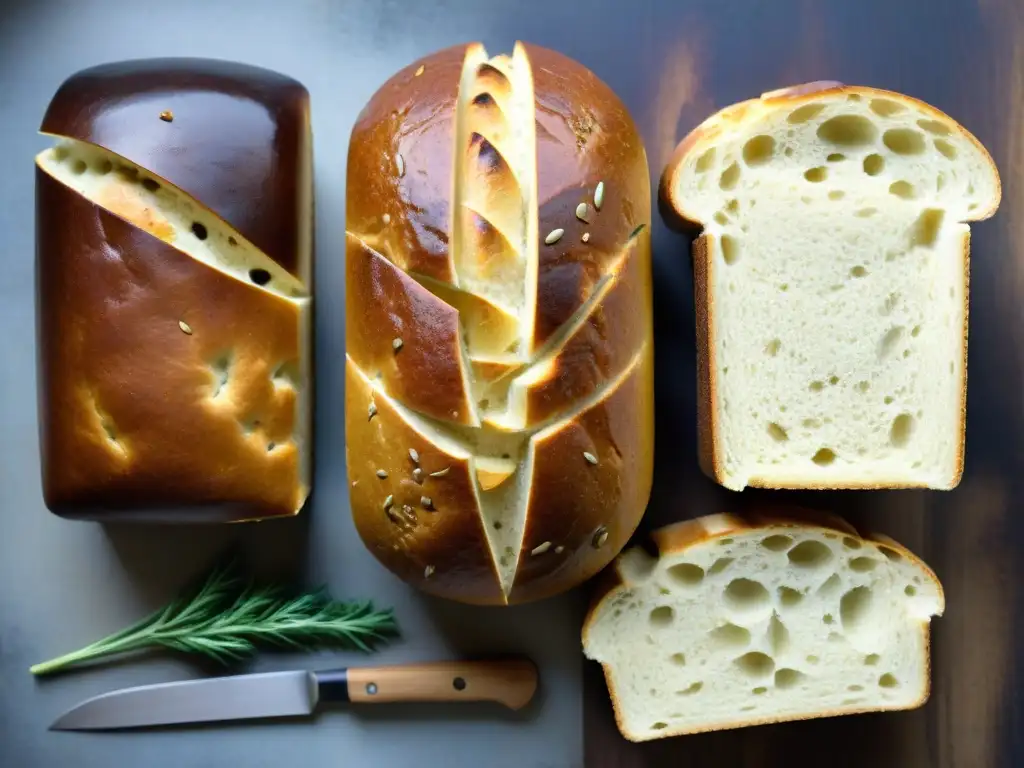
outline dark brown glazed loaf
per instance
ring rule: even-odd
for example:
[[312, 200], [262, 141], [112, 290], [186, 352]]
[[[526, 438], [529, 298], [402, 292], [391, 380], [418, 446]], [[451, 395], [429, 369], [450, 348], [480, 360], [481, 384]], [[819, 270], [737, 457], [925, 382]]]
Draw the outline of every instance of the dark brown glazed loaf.
[[86, 70], [70, 77], [55, 94], [41, 126], [58, 143], [37, 156], [37, 312], [40, 428], [43, 490], [47, 507], [61, 516], [87, 519], [176, 522], [245, 520], [295, 514], [302, 508], [311, 486], [311, 367], [312, 179], [308, 95], [302, 84], [274, 72], [229, 62], [191, 59], [126, 61]]
[[649, 175], [644, 146], [625, 107], [604, 83], [582, 65], [544, 48], [518, 43], [512, 54], [490, 57], [478, 43], [443, 50], [412, 64], [387, 81], [364, 107], [348, 147], [346, 412], [348, 465], [354, 523], [367, 546], [386, 567], [421, 589], [440, 596], [480, 604], [522, 603], [565, 591], [596, 573], [612, 559], [633, 532], [647, 504], [652, 473], [653, 433]]

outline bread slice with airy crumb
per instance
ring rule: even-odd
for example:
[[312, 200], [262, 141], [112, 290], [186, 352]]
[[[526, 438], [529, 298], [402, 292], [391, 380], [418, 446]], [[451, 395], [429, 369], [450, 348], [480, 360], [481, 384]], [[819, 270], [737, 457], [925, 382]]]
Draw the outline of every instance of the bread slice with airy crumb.
[[662, 177], [662, 194], [675, 213], [704, 227], [694, 247], [699, 390], [700, 455], [703, 469], [725, 487], [822, 488], [924, 487], [947, 490], [958, 485], [963, 468], [970, 221], [991, 217], [1000, 203], [1000, 180], [990, 155], [972, 135], [944, 113], [902, 94], [826, 83], [779, 91], [725, 109], [704, 122], [681, 143]]
[[620, 732], [632, 742], [767, 723], [873, 711], [913, 709], [925, 703], [930, 691], [929, 629], [931, 617], [943, 614], [944, 594], [936, 575], [908, 550], [886, 537], [865, 537], [840, 519], [829, 516], [794, 514], [741, 519], [727, 515], [714, 515], [669, 526], [653, 533], [659, 554], [655, 559], [638, 547], [622, 554], [614, 563], [586, 618], [582, 635], [585, 656], [602, 664]]

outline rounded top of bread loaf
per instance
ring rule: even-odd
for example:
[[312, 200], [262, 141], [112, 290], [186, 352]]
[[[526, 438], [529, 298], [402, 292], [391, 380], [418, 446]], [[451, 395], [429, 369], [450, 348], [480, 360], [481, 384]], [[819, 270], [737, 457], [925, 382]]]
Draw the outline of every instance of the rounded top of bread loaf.
[[305, 190], [309, 177], [309, 94], [301, 83], [283, 74], [243, 63], [203, 58], [151, 58], [108, 63], [81, 70], [63, 81], [51, 101], [41, 123], [41, 132], [97, 145], [142, 167], [200, 201], [287, 270], [307, 283], [311, 277], [307, 225], [312, 202]]
[[[835, 81], [819, 81], [775, 90], [721, 109], [692, 130], [678, 145], [661, 175], [660, 194], [674, 212], [685, 220], [704, 226], [741, 178], [743, 169], [756, 168], [794, 170], [802, 174], [810, 170], [794, 161], [791, 146], [784, 158], [771, 150], [787, 144], [820, 147], [823, 153], [847, 153], [859, 159], [870, 154], [918, 166], [912, 173], [921, 198], [932, 197], [964, 221], [982, 220], [995, 214], [1001, 199], [1001, 181], [993, 159], [978, 139], [955, 120], [933, 106], [905, 94], [871, 87], [846, 85]], [[871, 171], [869, 181], [877, 184], [883, 195], [892, 181], [889, 173]]]

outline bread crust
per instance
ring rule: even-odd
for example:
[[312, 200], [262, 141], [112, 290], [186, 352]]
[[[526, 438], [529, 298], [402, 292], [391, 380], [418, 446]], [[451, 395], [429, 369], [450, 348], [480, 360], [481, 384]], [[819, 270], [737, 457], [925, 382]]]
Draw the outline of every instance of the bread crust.
[[[678, 144], [660, 178], [659, 194], [678, 217], [700, 228], [707, 225], [677, 197], [678, 175], [692, 155], [704, 153], [724, 133], [745, 122], [759, 120], [767, 109], [791, 109], [819, 99], [823, 95], [881, 97], [910, 105], [954, 127], [957, 132], [972, 143], [986, 160], [996, 181], [996, 195], [966, 220], [975, 221], [992, 217], [1001, 202], [1001, 188], [998, 171], [990, 155], [980, 141], [949, 116], [928, 104], [903, 94], [869, 87], [848, 86], [836, 81], [816, 81], [765, 93], [760, 98], [743, 101], [720, 110], [694, 129]], [[713, 282], [717, 241], [713, 234], [702, 232], [695, 240], [692, 247], [696, 325], [698, 460], [701, 471], [725, 487], [729, 479], [724, 464], [724, 446], [716, 418], [719, 408], [719, 389], [714, 344], [716, 315]], [[958, 443], [950, 475], [944, 483], [916, 482], [899, 479], [847, 480], [840, 483], [822, 483], [803, 478], [789, 480], [752, 476], [745, 479], [745, 486], [754, 488], [824, 490], [842, 489], [859, 490], [932, 488], [947, 490], [955, 488], [962, 478], [965, 459], [967, 354], [969, 300], [970, 230], [964, 233], [962, 255], [964, 278], [964, 311], [961, 384], [961, 399], [958, 416]]]
[[[852, 537], [887, 548], [898, 557], [910, 561], [935, 587], [939, 601], [937, 615], [942, 615], [945, 607], [944, 589], [934, 571], [910, 550], [884, 534], [861, 532], [842, 518], [826, 512], [786, 507], [764, 509], [740, 516], [726, 513], [708, 515], [662, 527], [651, 534], [659, 558], [683, 553], [690, 547], [712, 540], [779, 527], [817, 528], [824, 532]], [[867, 707], [855, 710], [825, 711], [801, 716], [759, 717], [736, 723], [711, 723], [698, 728], [664, 729], [655, 737], [646, 737], [630, 732], [626, 726], [620, 698], [616, 690], [610, 665], [602, 664], [617, 726], [625, 739], [634, 742], [775, 723], [872, 712], [906, 710], [914, 709], [924, 705], [930, 696], [931, 682], [930, 621], [926, 619], [920, 622], [925, 658], [923, 695], [909, 705]], [[628, 578], [620, 571], [618, 559], [603, 575], [594, 593], [581, 631], [582, 645], [586, 648], [590, 631], [605, 603], [614, 599], [618, 593], [629, 588]]]
[[[175, 232], [157, 209], [140, 209], [127, 181], [111, 181], [100, 207], [50, 174], [41, 159], [36, 172], [36, 269], [40, 443], [44, 501], [53, 512], [70, 518], [156, 522], [221, 522], [297, 514], [311, 485], [311, 426], [297, 387], [311, 400], [308, 298], [287, 299], [195, 259], [174, 245]], [[224, 229], [251, 243], [299, 279], [311, 277], [312, 185], [308, 95], [302, 84], [280, 74], [232, 62], [197, 59], [151, 59], [106, 64], [75, 73], [58, 88], [42, 120], [42, 133], [102, 149], [174, 187], [210, 220], [220, 219]]]
[[[487, 541], [469, 535], [481, 513], [477, 500], [465, 494], [449, 501], [460, 506], [450, 527], [426, 530], [406, 547], [389, 528], [365, 522], [378, 515], [377, 502], [352, 494], [352, 513], [368, 547], [396, 574], [419, 587], [456, 600], [502, 604], [535, 600], [569, 589], [600, 570], [611, 560], [638, 524], [651, 490], [653, 439], [652, 323], [650, 261], [650, 186], [644, 146], [628, 112], [611, 90], [582, 65], [545, 48], [517, 43], [532, 72], [533, 120], [536, 135], [537, 297], [529, 354], [553, 353], [525, 387], [524, 425], [469, 424], [430, 405], [463, 397], [449, 372], [457, 365], [448, 330], [427, 326], [427, 315], [399, 318], [399, 297], [392, 289], [381, 293], [381, 325], [398, 327], [432, 351], [400, 374], [409, 384], [385, 389], [404, 408], [440, 419], [436, 430], [483, 443], [503, 439], [503, 431], [530, 439], [524, 457], [535, 449], [538, 460], [525, 484], [528, 506], [518, 569], [506, 598], [496, 568], [479, 565], [490, 556]], [[349, 145], [347, 231], [427, 290], [432, 280], [456, 283], [452, 230], [456, 164], [455, 114], [464, 59], [483, 53], [475, 44], [450, 47], [411, 63], [381, 86], [358, 117]], [[380, 420], [378, 436], [366, 438], [359, 427], [367, 404], [349, 400], [346, 415], [350, 438], [350, 476], [358, 481], [351, 461], [369, 439], [400, 452], [390, 420]], [[365, 335], [352, 329], [367, 325], [368, 312], [358, 309], [360, 288], [349, 283], [347, 325], [349, 355], [365, 376], [375, 373], [364, 367]], [[500, 362], [470, 362], [462, 356], [467, 378], [500, 376], [516, 368]], [[445, 537], [480, 550], [457, 558]], [[432, 317], [451, 317], [452, 307], [436, 296]], [[417, 577], [427, 558], [434, 570], [429, 581]], [[460, 558], [480, 556], [478, 566], [464, 567]], [[602, 190], [599, 211], [594, 198], [599, 183]], [[598, 458], [594, 466], [583, 457], [584, 451]], [[582, 217], [576, 214], [581, 202], [588, 206]], [[556, 228], [562, 236], [545, 242]], [[494, 217], [507, 211], [481, 211]]]
[[37, 167], [37, 272], [39, 409], [44, 501], [51, 510], [65, 517], [91, 519], [220, 521], [296, 514], [308, 492], [301, 478], [302, 446], [295, 444], [296, 389], [273, 382], [274, 370], [298, 368], [303, 307], [217, 271], [88, 200]]
[[115, 153], [173, 184], [214, 212], [284, 268], [311, 285], [312, 192], [311, 141], [308, 92], [300, 82], [271, 70], [229, 61], [194, 58], [154, 58], [107, 63], [79, 71], [63, 82], [50, 102], [40, 128], [43, 133], [91, 143]]

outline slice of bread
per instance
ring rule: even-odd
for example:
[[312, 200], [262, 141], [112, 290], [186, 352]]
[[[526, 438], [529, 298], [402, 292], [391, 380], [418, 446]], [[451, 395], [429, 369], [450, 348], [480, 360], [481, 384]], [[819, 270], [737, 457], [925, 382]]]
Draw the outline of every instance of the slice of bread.
[[639, 547], [623, 553], [611, 567], [585, 621], [582, 637], [585, 656], [602, 663], [620, 731], [631, 742], [774, 722], [874, 711], [921, 707], [930, 693], [929, 619], [944, 612], [944, 594], [937, 577], [923, 562], [897, 543], [884, 537], [863, 537], [839, 518], [794, 513], [745, 519], [719, 514], [672, 525], [653, 534], [660, 555], [654, 559]]
[[693, 131], [677, 149], [662, 178], [662, 195], [677, 214], [704, 227], [694, 247], [697, 326], [700, 450], [703, 469], [723, 486], [789, 488], [956, 487], [962, 472], [964, 449], [969, 222], [991, 216], [1000, 204], [1000, 178], [991, 158], [979, 142], [956, 122], [930, 106], [898, 93], [824, 83], [777, 91], [721, 111]]

